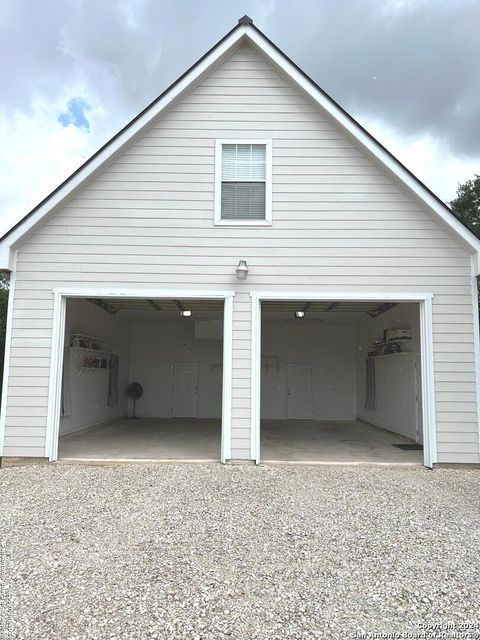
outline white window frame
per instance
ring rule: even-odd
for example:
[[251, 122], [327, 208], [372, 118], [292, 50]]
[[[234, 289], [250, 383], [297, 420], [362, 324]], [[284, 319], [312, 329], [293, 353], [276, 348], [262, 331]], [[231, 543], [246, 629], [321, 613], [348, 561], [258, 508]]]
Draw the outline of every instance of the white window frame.
[[[272, 226], [272, 141], [263, 139], [217, 139], [215, 142], [215, 192], [214, 215], [214, 226], [236, 226], [243, 227]], [[222, 174], [222, 144], [252, 144], [265, 145], [266, 156], [265, 191], [265, 219], [259, 220], [251, 220], [221, 219], [221, 196]]]

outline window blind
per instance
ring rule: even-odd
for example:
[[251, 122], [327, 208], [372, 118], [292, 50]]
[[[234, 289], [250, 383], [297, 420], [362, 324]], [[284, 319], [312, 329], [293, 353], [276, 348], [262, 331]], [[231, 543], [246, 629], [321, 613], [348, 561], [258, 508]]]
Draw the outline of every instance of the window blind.
[[222, 153], [221, 218], [227, 220], [231, 219], [247, 220], [251, 219], [256, 220], [265, 218], [266, 166], [266, 146], [261, 144], [222, 144]]

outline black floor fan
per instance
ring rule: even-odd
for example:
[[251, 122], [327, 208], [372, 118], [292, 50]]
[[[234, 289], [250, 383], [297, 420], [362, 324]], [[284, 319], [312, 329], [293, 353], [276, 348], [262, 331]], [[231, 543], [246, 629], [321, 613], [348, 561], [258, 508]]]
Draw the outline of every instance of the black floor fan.
[[128, 385], [127, 389], [127, 393], [129, 397], [133, 399], [133, 413], [130, 419], [136, 419], [136, 403], [139, 398], [143, 395], [143, 388], [138, 382], [133, 382]]

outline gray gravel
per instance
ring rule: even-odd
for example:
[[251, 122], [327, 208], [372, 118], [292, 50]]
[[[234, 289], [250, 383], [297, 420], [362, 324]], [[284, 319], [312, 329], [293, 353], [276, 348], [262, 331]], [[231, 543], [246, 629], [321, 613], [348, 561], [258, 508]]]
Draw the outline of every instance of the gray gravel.
[[348, 638], [360, 631], [419, 631], [419, 623], [479, 623], [480, 471], [442, 469], [431, 472], [418, 468], [264, 467], [205, 465], [173, 465], [94, 467], [44, 466], [0, 470], [1, 502], [0, 530], [4, 553], [3, 611], [11, 614], [11, 638], [78, 640], [97, 639], [279, 639]]

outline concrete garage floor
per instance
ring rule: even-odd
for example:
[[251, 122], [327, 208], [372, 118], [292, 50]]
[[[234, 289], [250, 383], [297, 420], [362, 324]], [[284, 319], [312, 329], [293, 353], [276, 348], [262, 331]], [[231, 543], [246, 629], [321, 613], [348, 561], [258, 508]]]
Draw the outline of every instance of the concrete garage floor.
[[283, 461], [339, 463], [353, 463], [357, 462], [376, 463], [423, 463], [423, 451], [405, 451], [391, 445], [405, 443], [413, 443], [410, 439], [363, 422], [327, 422], [296, 420], [281, 421], [261, 420], [261, 457], [264, 462]]
[[150, 419], [143, 418], [134, 420], [124, 419], [96, 428], [61, 437], [59, 444], [59, 459], [72, 459], [115, 460], [119, 459], [182, 460], [202, 460], [219, 461], [220, 454], [221, 421], [213, 419]]
[[[142, 419], [134, 420], [122, 419], [100, 427], [61, 437], [59, 445], [59, 459], [118, 460], [205, 460], [218, 461], [220, 456], [221, 420], [201, 419], [178, 419]], [[423, 463], [423, 451], [403, 451], [391, 445], [397, 443], [410, 443], [409, 439], [361, 422], [325, 422], [296, 420], [282, 421], [262, 420], [261, 456], [263, 461], [346, 463]]]

